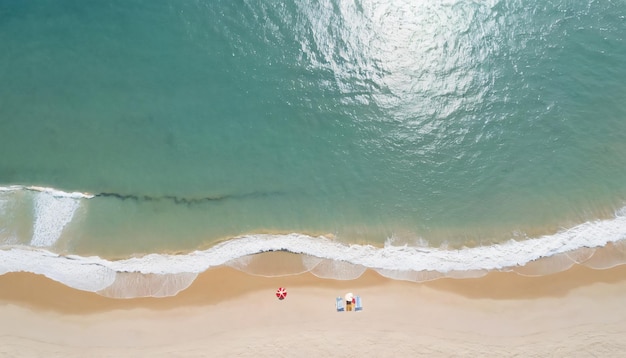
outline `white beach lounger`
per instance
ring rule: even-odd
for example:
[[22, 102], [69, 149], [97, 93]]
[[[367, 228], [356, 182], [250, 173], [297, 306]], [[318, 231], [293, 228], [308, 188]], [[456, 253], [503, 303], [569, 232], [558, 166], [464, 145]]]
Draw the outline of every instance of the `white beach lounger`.
[[337, 297], [336, 300], [336, 306], [337, 312], [341, 312], [345, 310], [344, 308], [343, 299], [341, 297]]
[[363, 310], [363, 309], [360, 296], [355, 296], [355, 311], [359, 311]]

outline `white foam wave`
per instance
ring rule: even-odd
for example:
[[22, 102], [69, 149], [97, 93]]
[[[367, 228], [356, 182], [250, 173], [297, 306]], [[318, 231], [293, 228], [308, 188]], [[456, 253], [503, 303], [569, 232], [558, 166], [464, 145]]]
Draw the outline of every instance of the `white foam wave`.
[[80, 200], [73, 197], [63, 196], [54, 196], [54, 194], [45, 191], [38, 193], [34, 200], [35, 208], [35, 218], [33, 236], [30, 244], [33, 246], [43, 247], [52, 246], [60, 237], [65, 227], [72, 219], [80, 204]]
[[[206, 250], [179, 255], [154, 254], [115, 261], [111, 261], [96, 257], [60, 256], [42, 249], [15, 247], [0, 251], [0, 273], [24, 271], [42, 274], [75, 288], [91, 291], [101, 291], [113, 284], [117, 273], [133, 272], [148, 275], [172, 275], [201, 273], [209, 268], [228, 264], [233, 266], [245, 264], [246, 256], [269, 251], [286, 251], [303, 255], [302, 267], [321, 277], [340, 279], [353, 279], [361, 275], [367, 268], [375, 270], [384, 276], [399, 280], [425, 281], [442, 277], [478, 277], [491, 270], [512, 270], [525, 275], [545, 274], [563, 270], [577, 263], [604, 268], [626, 263], [626, 216], [616, 215], [614, 219], [588, 222], [552, 235], [520, 241], [511, 240], [505, 243], [487, 246], [459, 249], [451, 249], [385, 245], [381, 248], [365, 245], [348, 245], [323, 237], [313, 237], [301, 234], [273, 235], [268, 234], [243, 236], [224, 242]], [[606, 245], [614, 247], [610, 262], [602, 267], [600, 254]], [[174, 284], [167, 282], [169, 293], [187, 284], [190, 276], [183, 276]], [[152, 279], [151, 284], [161, 279]], [[110, 289], [116, 295], [121, 293]], [[123, 287], [133, 286], [126, 283]]]
[[45, 187], [37, 186], [12, 185], [10, 186], [0, 186], [0, 192], [25, 191], [23, 190], [45, 193], [49, 194], [54, 197], [64, 197], [78, 199], [90, 199], [94, 197], [94, 195], [89, 193], [75, 192], [65, 192], [57, 189]]
[[76, 289], [95, 292], [103, 289], [109, 286], [114, 282], [116, 274], [115, 270], [104, 265], [102, 263], [107, 261], [99, 258], [91, 258], [87, 257], [73, 258], [58, 255], [45, 250], [31, 249], [24, 247], [20, 247], [7, 250], [0, 250], [0, 274], [4, 274], [10, 272], [29, 272], [42, 275]]

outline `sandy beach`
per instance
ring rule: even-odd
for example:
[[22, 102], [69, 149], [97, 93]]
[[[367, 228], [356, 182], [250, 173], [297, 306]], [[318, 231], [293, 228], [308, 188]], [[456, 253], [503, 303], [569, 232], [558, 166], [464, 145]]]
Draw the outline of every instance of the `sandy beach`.
[[[606, 270], [595, 270], [577, 266], [565, 272], [541, 277], [524, 277], [513, 273], [495, 272], [478, 279], [442, 279], [422, 284], [388, 280], [369, 270], [359, 280], [341, 281], [320, 279], [310, 274], [271, 278], [252, 276], [230, 268], [216, 268], [201, 274], [191, 287], [173, 298], [110, 299], [93, 293], [74, 290], [41, 276], [27, 273], [11, 273], [0, 276], [0, 357], [138, 357], [294, 357], [330, 355], [340, 357], [437, 357], [460, 356], [502, 357], [506, 356], [613, 357], [624, 356], [626, 328], [626, 265]], [[343, 296], [348, 291], [362, 297], [364, 310], [359, 312], [335, 312], [335, 297]], [[281, 286], [288, 289], [288, 297], [280, 302], [273, 293]]]

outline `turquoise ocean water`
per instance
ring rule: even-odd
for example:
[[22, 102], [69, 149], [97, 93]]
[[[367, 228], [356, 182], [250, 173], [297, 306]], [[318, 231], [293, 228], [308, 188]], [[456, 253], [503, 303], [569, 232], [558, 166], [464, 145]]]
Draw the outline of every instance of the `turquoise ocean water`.
[[[576, 262], [607, 268], [626, 256], [620, 242], [626, 238], [626, 2], [618, 1], [466, 1], [335, 0], [274, 2], [185, 0], [61, 1], [0, 1], [0, 273], [19, 271], [39, 272], [73, 287], [120, 296], [144, 295], [127, 291], [120, 272], [139, 273], [133, 279], [178, 290], [207, 268], [227, 264], [244, 270], [255, 252], [283, 250], [301, 254], [303, 268], [323, 277], [351, 279], [369, 267], [391, 278], [419, 280], [522, 266], [544, 257], [559, 263], [538, 273], [563, 269]], [[616, 251], [600, 259], [594, 248], [610, 244]]]

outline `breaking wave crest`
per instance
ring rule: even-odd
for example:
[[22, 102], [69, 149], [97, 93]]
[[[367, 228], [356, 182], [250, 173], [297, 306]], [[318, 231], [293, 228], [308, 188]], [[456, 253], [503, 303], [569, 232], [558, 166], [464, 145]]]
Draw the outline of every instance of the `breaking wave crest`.
[[[6, 246], [0, 253], [0, 274], [23, 271], [40, 274], [74, 288], [117, 298], [172, 296], [190, 286], [198, 274], [215, 267], [228, 266], [254, 275], [269, 276], [293, 275], [308, 272], [320, 278], [342, 280], [356, 279], [369, 268], [390, 279], [420, 282], [446, 277], [455, 278], [478, 278], [492, 271], [511, 271], [528, 276], [545, 275], [566, 270], [578, 264], [597, 269], [605, 269], [626, 263], [626, 209], [620, 209], [612, 219], [587, 222], [551, 235], [519, 241], [512, 240], [501, 244], [458, 249], [407, 246], [394, 246], [391, 240], [382, 247], [367, 245], [348, 245], [323, 236], [315, 237], [296, 233], [280, 235], [265, 234], [241, 236], [221, 243], [209, 249], [182, 254], [153, 254], [114, 261], [96, 257], [85, 257], [74, 255], [59, 255], [44, 249], [27, 246]], [[294, 253], [290, 257], [270, 265], [262, 257], [276, 251]]]

